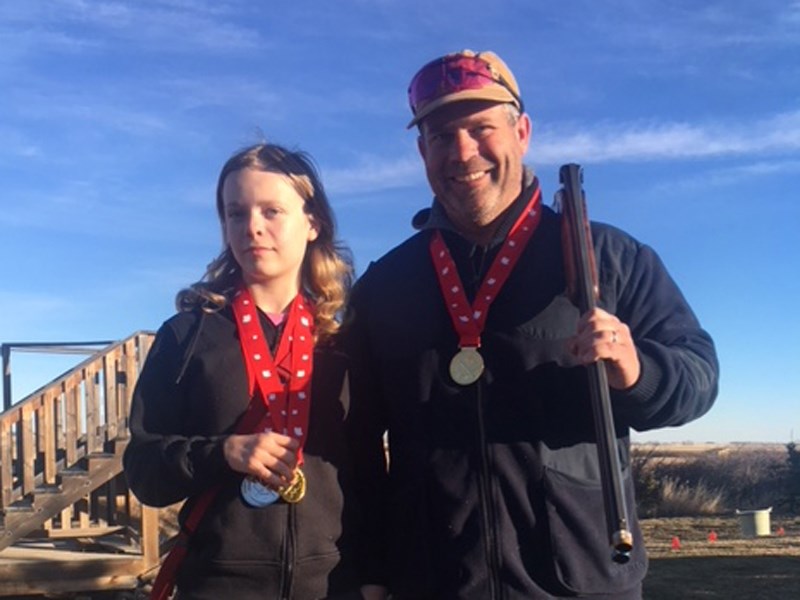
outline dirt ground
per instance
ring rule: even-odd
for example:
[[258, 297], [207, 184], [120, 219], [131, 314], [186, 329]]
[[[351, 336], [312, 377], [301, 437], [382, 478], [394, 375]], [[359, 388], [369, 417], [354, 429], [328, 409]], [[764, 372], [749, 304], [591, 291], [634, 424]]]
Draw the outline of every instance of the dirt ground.
[[800, 598], [800, 517], [772, 517], [770, 536], [743, 538], [738, 517], [648, 519], [642, 523], [651, 565], [644, 586], [644, 599], [649, 600], [784, 600]]

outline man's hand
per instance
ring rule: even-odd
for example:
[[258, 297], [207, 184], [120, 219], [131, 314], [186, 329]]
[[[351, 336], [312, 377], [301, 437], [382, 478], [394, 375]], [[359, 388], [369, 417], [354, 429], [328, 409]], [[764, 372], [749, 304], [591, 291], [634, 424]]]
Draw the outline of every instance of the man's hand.
[[223, 452], [226, 460], [231, 469], [257, 479], [264, 485], [274, 489], [278, 489], [287, 485], [292, 481], [298, 460], [297, 453], [299, 442], [294, 438], [273, 432], [242, 435], [231, 435], [224, 441]]
[[388, 597], [386, 587], [370, 584], [368, 585], [362, 585], [360, 590], [363, 600], [384, 600]]
[[584, 366], [600, 360], [606, 361], [608, 380], [611, 388], [622, 390], [632, 387], [639, 379], [641, 367], [637, 351], [628, 326], [613, 315], [596, 307], [582, 316], [578, 324], [577, 334], [571, 341], [570, 350]]

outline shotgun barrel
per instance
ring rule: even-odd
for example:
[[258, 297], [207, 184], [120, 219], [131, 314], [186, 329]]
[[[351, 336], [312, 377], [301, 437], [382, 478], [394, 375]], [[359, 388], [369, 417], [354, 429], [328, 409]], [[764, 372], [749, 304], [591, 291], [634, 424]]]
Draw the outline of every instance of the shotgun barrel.
[[[618, 563], [628, 563], [633, 545], [633, 537], [629, 529], [626, 505], [606, 368], [603, 360], [587, 365], [589, 388], [595, 428], [606, 519], [613, 560]], [[562, 214], [562, 239], [569, 297], [582, 314], [595, 309], [599, 295], [598, 277], [583, 189], [583, 170], [578, 164], [566, 164], [559, 169], [561, 187], [557, 201]]]

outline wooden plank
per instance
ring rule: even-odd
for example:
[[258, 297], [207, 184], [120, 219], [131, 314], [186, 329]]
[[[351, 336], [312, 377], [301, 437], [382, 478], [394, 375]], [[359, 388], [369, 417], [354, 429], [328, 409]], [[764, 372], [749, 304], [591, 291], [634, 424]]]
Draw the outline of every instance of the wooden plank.
[[65, 450], [66, 466], [71, 467], [77, 462], [79, 454], [77, 450], [79, 434], [80, 408], [79, 381], [77, 377], [71, 377], [65, 383], [64, 391], [65, 403]]
[[12, 421], [9, 415], [4, 415], [0, 420], [0, 508], [4, 508], [10, 505], [13, 501], [13, 483], [12, 428]]
[[54, 390], [54, 416], [55, 438], [56, 449], [64, 451], [66, 447], [66, 396], [64, 392], [64, 385], [62, 381]]
[[159, 509], [149, 506], [141, 505], [141, 546], [144, 570], [147, 571], [158, 566], [160, 559], [159, 520]]
[[[47, 433], [46, 428], [42, 426], [42, 416], [45, 404], [44, 399], [46, 393], [46, 389], [37, 395], [35, 399], [29, 401], [28, 403], [31, 404], [35, 412], [33, 420], [33, 429], [35, 433], [35, 447], [36, 449], [34, 457], [38, 459], [39, 455], [43, 450]], [[40, 466], [37, 471], [41, 469]]]
[[0, 597], [42, 594], [50, 595], [107, 590], [135, 589], [137, 582], [137, 576], [142, 570], [141, 556], [106, 553], [80, 552], [32, 546], [7, 548], [0, 557]]
[[137, 338], [131, 338], [124, 344], [124, 353], [121, 360], [121, 369], [120, 379], [118, 386], [120, 401], [120, 416], [124, 419], [125, 437], [129, 434], [128, 429], [129, 417], [133, 391], [135, 382], [138, 376], [137, 365]]
[[56, 431], [56, 400], [58, 389], [48, 388], [43, 395], [43, 403], [39, 425], [44, 434], [40, 449], [43, 453], [43, 482], [48, 485], [54, 485], [56, 482], [57, 470], [56, 466], [57, 462]]
[[22, 468], [22, 496], [33, 493], [35, 486], [35, 482], [34, 463], [37, 455], [34, 439], [34, 421], [35, 413], [33, 404], [27, 403], [21, 407], [21, 420], [18, 435], [21, 441], [18, 461]]
[[[85, 529], [71, 528], [67, 530], [63, 530], [58, 528], [44, 528], [40, 539], [63, 540], [70, 540], [78, 538], [97, 538], [116, 534], [120, 534], [125, 531], [125, 527], [121, 525], [110, 525], [106, 526], [91, 526]], [[34, 540], [38, 538], [36, 532], [26, 535], [26, 541]]]
[[154, 336], [150, 334], [146, 334], [138, 336], [139, 344], [139, 351], [137, 355], [137, 373], [141, 371], [145, 361], [154, 341]]
[[106, 433], [106, 440], [114, 440], [117, 436], [119, 424], [118, 421], [118, 403], [116, 382], [117, 378], [117, 371], [119, 360], [120, 349], [118, 347], [107, 353], [103, 358], [103, 374], [105, 393], [105, 411]]
[[79, 528], [88, 528], [90, 525], [89, 512], [90, 508], [89, 504], [90, 500], [88, 493], [87, 496], [74, 504]]
[[103, 450], [99, 442], [100, 414], [99, 399], [97, 391], [97, 363], [92, 363], [85, 368], [84, 373], [84, 393], [86, 424], [87, 453], [95, 452], [99, 452]]
[[60, 526], [59, 530], [63, 532], [68, 533], [72, 528], [72, 522], [74, 505], [63, 509], [60, 514]]

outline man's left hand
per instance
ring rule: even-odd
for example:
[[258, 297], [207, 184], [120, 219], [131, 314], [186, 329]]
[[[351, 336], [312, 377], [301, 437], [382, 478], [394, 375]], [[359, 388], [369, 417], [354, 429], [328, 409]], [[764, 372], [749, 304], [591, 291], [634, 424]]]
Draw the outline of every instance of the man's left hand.
[[602, 360], [606, 361], [609, 386], [615, 389], [622, 390], [632, 387], [639, 379], [641, 367], [636, 347], [632, 338], [629, 327], [615, 316], [599, 308], [595, 308], [582, 316], [579, 322], [577, 333], [571, 341], [570, 349], [580, 362], [585, 365]]

